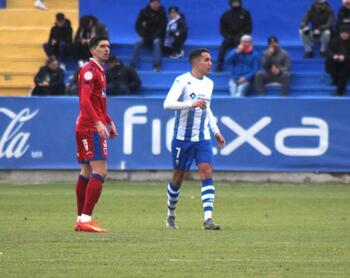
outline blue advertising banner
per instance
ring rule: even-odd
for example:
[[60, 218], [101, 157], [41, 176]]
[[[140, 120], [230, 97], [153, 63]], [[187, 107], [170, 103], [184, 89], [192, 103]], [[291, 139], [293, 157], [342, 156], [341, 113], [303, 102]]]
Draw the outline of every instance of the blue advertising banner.
[[[218, 125], [226, 139], [226, 145], [223, 149], [213, 148], [215, 169], [220, 170], [249, 171], [302, 171], [325, 172], [350, 172], [350, 149], [349, 145], [350, 131], [347, 121], [350, 117], [350, 99], [324, 98], [265, 98], [215, 98], [212, 103], [212, 109], [217, 119]], [[78, 169], [79, 165], [76, 160], [75, 134], [74, 127], [79, 110], [78, 99], [74, 97], [18, 98], [0, 98], [0, 169]], [[108, 159], [109, 169], [146, 170], [162, 170], [171, 169], [170, 146], [174, 121], [174, 112], [164, 111], [162, 107], [163, 98], [108, 98], [108, 112], [116, 123], [120, 134], [119, 138], [109, 141], [109, 152]]]

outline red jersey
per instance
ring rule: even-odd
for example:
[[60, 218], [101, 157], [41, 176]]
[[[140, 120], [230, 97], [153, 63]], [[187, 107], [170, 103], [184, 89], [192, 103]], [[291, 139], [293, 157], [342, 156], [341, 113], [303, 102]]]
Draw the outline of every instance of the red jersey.
[[76, 130], [83, 131], [88, 131], [92, 132], [96, 131], [96, 122], [101, 121], [104, 125], [112, 123], [107, 111], [106, 90], [106, 79], [104, 71], [101, 65], [99, 65], [97, 61], [91, 58], [89, 62], [80, 70], [78, 81], [78, 87], [80, 107], [80, 113], [77, 120], [76, 125]]

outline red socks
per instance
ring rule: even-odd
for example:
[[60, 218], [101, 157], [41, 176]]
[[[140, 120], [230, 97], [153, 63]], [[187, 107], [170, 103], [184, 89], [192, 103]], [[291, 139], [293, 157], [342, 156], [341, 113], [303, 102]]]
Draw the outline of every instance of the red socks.
[[86, 215], [87, 215], [91, 216], [96, 203], [97, 203], [102, 191], [102, 185], [104, 181], [103, 177], [97, 174], [92, 174], [87, 185], [85, 196], [85, 200], [82, 213]]
[[81, 175], [80, 175], [77, 181], [75, 190], [76, 190], [77, 208], [77, 214], [79, 217], [82, 213], [84, 205], [85, 199], [86, 190], [89, 180], [90, 179]]

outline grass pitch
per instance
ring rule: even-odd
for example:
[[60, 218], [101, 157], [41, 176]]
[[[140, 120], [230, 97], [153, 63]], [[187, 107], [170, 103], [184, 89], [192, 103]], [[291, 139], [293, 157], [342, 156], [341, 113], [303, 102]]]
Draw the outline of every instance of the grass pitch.
[[0, 184], [0, 277], [192, 277], [350, 277], [350, 185], [316, 185], [308, 186], [281, 184], [240, 184], [218, 183], [214, 215], [216, 220], [222, 227], [223, 231], [205, 231], [201, 229], [202, 215], [199, 183], [185, 181], [177, 211], [178, 230], [165, 230], [166, 202], [166, 183], [106, 182], [101, 200], [95, 211], [95, 219], [111, 232], [104, 234], [74, 233], [75, 209], [74, 183], [71, 184], [15, 185]]

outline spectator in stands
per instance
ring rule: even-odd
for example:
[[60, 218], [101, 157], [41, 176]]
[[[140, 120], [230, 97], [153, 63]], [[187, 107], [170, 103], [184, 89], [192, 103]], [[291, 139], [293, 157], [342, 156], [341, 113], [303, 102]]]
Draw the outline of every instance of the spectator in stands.
[[350, 26], [350, 0], [343, 0], [343, 6], [339, 9], [337, 17], [336, 26], [336, 33], [339, 34], [339, 32], [340, 26], [344, 26], [346, 25]]
[[262, 64], [263, 70], [259, 71], [256, 75], [255, 79], [256, 91], [259, 95], [264, 95], [264, 88], [265, 84], [270, 83], [277, 83], [281, 84], [281, 90], [280, 95], [287, 96], [289, 87], [291, 74], [290, 71], [290, 59], [288, 54], [284, 49], [280, 48], [278, 40], [275, 36], [268, 37], [268, 48], [264, 53], [262, 59]]
[[168, 9], [169, 17], [166, 29], [164, 44], [164, 49], [165, 53], [170, 54], [170, 58], [176, 59], [184, 56], [184, 52], [183, 47], [184, 43], [187, 38], [187, 32], [188, 32], [186, 20], [184, 15], [180, 12], [178, 7], [173, 6]]
[[64, 95], [64, 91], [65, 87], [64, 82], [64, 72], [59, 66], [58, 60], [54, 57], [49, 57], [47, 60], [46, 65], [40, 68], [39, 72], [36, 75], [34, 79], [35, 87], [32, 92], [32, 96], [38, 96], [59, 95]]
[[336, 96], [340, 96], [345, 95], [347, 78], [350, 76], [350, 25], [339, 26], [339, 35], [331, 41], [330, 48], [329, 47], [328, 57], [326, 61], [326, 71], [331, 75], [332, 79], [332, 84], [337, 86], [337, 91], [331, 95]]
[[48, 10], [47, 6], [45, 5], [44, 0], [36, 0], [34, 3], [34, 7], [42, 10]]
[[106, 26], [95, 17], [91, 15], [87, 15], [80, 18], [79, 26], [75, 37], [74, 42], [75, 57], [78, 61], [81, 68], [85, 62], [91, 57], [89, 46], [90, 39], [96, 36], [104, 36], [108, 37], [108, 32]]
[[301, 23], [300, 31], [299, 31], [302, 42], [303, 41], [305, 52], [304, 58], [313, 58], [313, 51], [312, 47], [313, 43], [321, 43], [320, 52], [321, 56], [326, 57], [329, 44], [331, 38], [331, 34], [333, 29], [333, 19], [334, 17], [332, 9], [326, 0], [314, 0], [314, 2], [306, 13]]
[[66, 57], [69, 56], [72, 43], [72, 32], [71, 22], [67, 19], [63, 13], [57, 13], [56, 18], [55, 25], [51, 29], [49, 38], [47, 44], [46, 42], [43, 46], [47, 56], [49, 57], [53, 55], [58, 58], [58, 60], [61, 64], [61, 68], [65, 69], [64, 62]]
[[165, 31], [167, 23], [167, 19], [165, 10], [163, 6], [161, 6], [160, 0], [150, 0], [148, 5], [139, 12], [135, 25], [136, 30], [141, 39], [136, 43], [134, 48], [131, 62], [131, 66], [135, 68], [138, 62], [139, 58], [140, 51], [143, 45], [149, 45], [153, 46], [153, 67], [154, 71], [160, 71], [161, 55], [161, 51], [162, 41], [164, 38]]
[[108, 69], [106, 70], [107, 88], [107, 95], [113, 95], [111, 96], [122, 95], [128, 95], [132, 94], [136, 92], [140, 89], [141, 85], [141, 81], [139, 77], [134, 68], [130, 67], [126, 65], [119, 59], [115, 57], [111, 56], [108, 62]]
[[223, 64], [225, 57], [226, 52], [229, 48], [236, 47], [240, 42], [240, 38], [245, 34], [251, 34], [252, 30], [252, 19], [249, 11], [242, 7], [242, 0], [229, 0], [230, 10], [226, 11], [221, 17], [220, 22], [220, 30], [223, 40], [219, 52], [218, 59], [215, 71], [219, 72], [223, 70]]
[[229, 82], [229, 88], [231, 96], [239, 97], [240, 96], [246, 96], [249, 89], [250, 85], [254, 78], [256, 73], [259, 68], [259, 60], [258, 53], [254, 49], [252, 42], [252, 37], [249, 35], [243, 35], [240, 40], [240, 43], [237, 48], [232, 50], [227, 56], [225, 62], [226, 62], [232, 65], [232, 77]]

